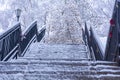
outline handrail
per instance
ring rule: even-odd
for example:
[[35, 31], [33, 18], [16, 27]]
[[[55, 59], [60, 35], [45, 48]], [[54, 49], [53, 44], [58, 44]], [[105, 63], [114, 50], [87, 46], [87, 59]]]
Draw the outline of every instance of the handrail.
[[20, 43], [21, 50], [21, 54], [19, 55], [23, 56], [24, 56], [24, 55], [29, 47], [31, 43], [36, 42], [40, 42], [43, 37], [44, 37], [45, 33], [45, 27], [41, 28], [39, 32], [37, 26], [37, 21], [33, 21], [35, 22], [31, 22], [33, 23], [24, 31], [22, 35], [22, 39]]
[[82, 28], [83, 38], [83, 39], [85, 43], [89, 48], [91, 54], [91, 58], [94, 60], [103, 60], [104, 58], [103, 54], [104, 54], [103, 48], [102, 50], [100, 43], [99, 45], [100, 41], [97, 37], [95, 33], [92, 28], [91, 26], [90, 28], [90, 25], [88, 30], [88, 25], [85, 21], [85, 29], [83, 30]]
[[[87, 40], [89, 47], [90, 51], [91, 51], [90, 47], [92, 47], [96, 58], [98, 60], [114, 61], [119, 61], [120, 64], [120, 15], [119, 17], [120, 11], [120, 2], [117, 1], [119, 0], [116, 0], [115, 3], [113, 13], [112, 18], [110, 22], [109, 34], [108, 35], [106, 47], [105, 52], [102, 48], [101, 45], [100, 40], [97, 39], [99, 38], [97, 38], [95, 33], [93, 29], [91, 27], [90, 31], [89, 31], [88, 32], [87, 23], [85, 23], [85, 30], [83, 34], [84, 34]], [[88, 33], [90, 32], [90, 34]], [[84, 40], [85, 42], [85, 39]]]
[[34, 27], [32, 26], [35, 26], [37, 30], [37, 21], [33, 21], [22, 33], [22, 35], [24, 35], [28, 33], [31, 29], [32, 28]]
[[[114, 25], [110, 25], [109, 33], [107, 38], [107, 42], [106, 46], [105, 55], [104, 59], [108, 61], [112, 61], [115, 60], [119, 52], [117, 52], [118, 50], [118, 43], [119, 45], [118, 40], [119, 42], [118, 38], [119, 34], [118, 35], [119, 30], [118, 32], [119, 28], [118, 22], [119, 23], [117, 19], [119, 18], [119, 15], [116, 13], [118, 13], [118, 9], [120, 9], [119, 7], [117, 6], [120, 6], [120, 4], [118, 5], [118, 4], [117, 0], [115, 2], [115, 4], [112, 16], [112, 20], [114, 21]], [[109, 35], [112, 34], [112, 36]]]
[[38, 41], [39, 41], [44, 37], [45, 33], [45, 27], [40, 29], [40, 31], [38, 31], [37, 26], [37, 21], [34, 21], [30, 26], [29, 25], [27, 29], [22, 32], [21, 29], [21, 27], [20, 23], [18, 23], [13, 27], [5, 32], [1, 35], [0, 36], [0, 60], [3, 61], [7, 61], [7, 60], [15, 58], [15, 59], [19, 56], [23, 56], [28, 49], [31, 44], [32, 43]]
[[[31, 43], [31, 39], [32, 39], [32, 42], [36, 40], [37, 41], [37, 38], [35, 37], [37, 35], [37, 21], [35, 21], [23, 32], [21, 41], [20, 41], [20, 47], [21, 47], [20, 49], [21, 49], [21, 52], [22, 54], [20, 54], [22, 57], [25, 54], [26, 51], [26, 48], [28, 48]], [[33, 37], [34, 37], [34, 38]], [[28, 46], [28, 47], [27, 46]], [[24, 50], [25, 50], [25, 51]]]
[[46, 28], [45, 26], [41, 28], [38, 32], [37, 37], [37, 41], [40, 42], [43, 37], [44, 37]]
[[97, 60], [104, 60], [104, 52], [102, 48], [102, 44], [101, 46], [102, 43], [101, 42], [94, 31], [92, 27], [91, 26], [90, 31], [91, 35], [90, 33], [91, 39], [91, 45], [93, 49], [95, 56]]
[[15, 26], [5, 32], [1, 35], [0, 36], [0, 60], [2, 60], [8, 55], [12, 55], [14, 51], [12, 52], [11, 52], [17, 45], [20, 41], [20, 36], [21, 32], [20, 23], [17, 23]]
[[[87, 43], [90, 50], [91, 53], [91, 51], [90, 46], [91, 48], [90, 37], [90, 30], [88, 29], [88, 25], [86, 21], [85, 23], [85, 28], [86, 40], [87, 41], [86, 45]], [[90, 29], [90, 26], [89, 27]]]
[[[5, 38], [9, 36], [11, 34], [16, 30], [19, 28], [20, 28], [20, 23], [16, 23], [18, 24], [14, 24], [16, 25], [14, 26], [10, 29], [9, 29], [5, 32], [1, 34], [3, 35], [0, 35], [0, 40]], [[9, 35], [8, 36], [8, 34], [9, 34]]]
[[[17, 55], [19, 49], [17, 48], [19, 48], [19, 44], [15, 46], [13, 50], [12, 48], [12, 52], [11, 50], [10, 53], [7, 55], [5, 57], [2, 61], [7, 61], [11, 58], [12, 58], [16, 57], [17, 59]], [[17, 53], [16, 52], [17, 50]]]

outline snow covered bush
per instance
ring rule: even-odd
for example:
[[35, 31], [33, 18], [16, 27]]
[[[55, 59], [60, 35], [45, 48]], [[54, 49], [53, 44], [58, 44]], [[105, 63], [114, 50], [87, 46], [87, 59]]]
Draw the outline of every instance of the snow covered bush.
[[77, 6], [74, 0], [69, 1], [71, 0], [68, 1], [59, 3], [60, 5], [61, 3], [61, 6], [57, 5], [56, 4], [56, 8], [53, 8], [55, 9], [49, 12], [48, 13], [46, 27], [47, 30], [45, 38], [46, 38], [46, 42], [51, 43], [58, 43], [77, 44], [82, 43], [81, 32], [81, 23], [80, 14]]
[[115, 0], [77, 0], [77, 2], [81, 15], [82, 20], [83, 22], [87, 21], [90, 22], [92, 27], [94, 27], [95, 31], [96, 29], [98, 33], [100, 36], [107, 36], [109, 28], [109, 21], [112, 15], [113, 11], [114, 4]]

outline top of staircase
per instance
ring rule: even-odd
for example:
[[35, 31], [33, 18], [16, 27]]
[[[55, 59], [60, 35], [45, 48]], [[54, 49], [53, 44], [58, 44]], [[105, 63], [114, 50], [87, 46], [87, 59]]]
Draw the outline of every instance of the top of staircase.
[[87, 48], [85, 45], [80, 45], [66, 44], [45, 44], [37, 43], [33, 43], [30, 47], [29, 51], [25, 54], [25, 57], [28, 57], [41, 58], [56, 59], [80, 59], [78, 60], [83, 59], [89, 59], [89, 56]]

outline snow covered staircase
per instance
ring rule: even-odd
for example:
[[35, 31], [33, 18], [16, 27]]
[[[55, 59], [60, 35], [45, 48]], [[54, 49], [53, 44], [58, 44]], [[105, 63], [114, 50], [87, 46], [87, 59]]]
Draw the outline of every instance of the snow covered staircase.
[[0, 80], [89, 80], [119, 80], [120, 78], [120, 67], [117, 67], [117, 64], [113, 62], [95, 61], [89, 61], [91, 60], [88, 53], [87, 49], [85, 45], [66, 45], [56, 44], [58, 45], [50, 44], [42, 44], [36, 43], [31, 46], [29, 51], [26, 53], [25, 57], [22, 57], [17, 60], [12, 60], [8, 62], [0, 62]]

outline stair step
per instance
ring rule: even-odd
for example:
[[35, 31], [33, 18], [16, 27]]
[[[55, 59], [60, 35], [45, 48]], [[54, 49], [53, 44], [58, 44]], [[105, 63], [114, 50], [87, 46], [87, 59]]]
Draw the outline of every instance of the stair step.
[[0, 71], [3, 71], [12, 70], [10, 71], [14, 70], [12, 71], [19, 70], [39, 70], [44, 71], [49, 70], [47, 71], [52, 70], [56, 71], [63, 70], [67, 71], [72, 70], [70, 71], [74, 70], [72, 71], [84, 70], [88, 70], [89, 66], [88, 68], [89, 64], [85, 63], [77, 62], [50, 62], [46, 61], [48, 62], [44, 61], [42, 62], [8, 62], [0, 64]]
[[103, 67], [102, 66], [100, 70], [95, 68], [93, 68], [86, 66], [73, 66], [75, 67], [67, 66], [60, 66], [56, 65], [58, 66], [54, 65], [56, 66], [51, 65], [47, 66], [49, 65], [11, 65], [13, 66], [9, 65], [11, 66], [0, 66], [1, 70], [0, 68], [0, 71], [5, 71], [12, 70], [10, 71], [23, 70], [30, 70], [28, 71], [36, 70], [47, 71], [45, 70], [50, 71], [48, 70], [58, 71], [62, 70], [67, 71], [76, 71], [81, 70], [79, 71], [92, 70], [100, 72], [98, 71], [103, 72], [105, 71], [103, 70], [107, 70], [113, 73], [118, 72], [120, 72], [119, 68], [112, 68], [106, 69]]
[[[34, 52], [38, 51], [42, 52], [54, 52], [59, 51], [57, 52], [66, 51], [87, 51], [87, 49], [86, 45], [74, 45], [70, 44], [72, 45], [62, 44], [45, 44], [33, 43], [30, 47], [30, 51]], [[36, 52], [35, 54], [37, 54]], [[46, 51], [46, 50], [47, 50], [48, 51]]]
[[14, 65], [12, 64], [19, 65], [19, 64], [22, 65], [35, 64], [42, 64], [55, 65], [71, 65], [76, 66], [74, 65], [84, 66], [88, 66], [92, 64], [93, 64], [93, 63], [85, 61], [56, 61], [52, 60], [54, 61], [49, 60], [51, 61], [47, 60], [49, 61], [43, 60], [39, 61], [23, 61], [17, 62], [19, 61], [13, 62], [0, 62], [0, 65]]
[[97, 79], [102, 80], [119, 80], [120, 78], [120, 76], [118, 75], [110, 74], [102, 75], [98, 75], [93, 72], [93, 74], [94, 74], [96, 75], [92, 75], [92, 71], [91, 73], [87, 71], [85, 72], [39, 72], [41, 73], [35, 72], [21, 72], [17, 71], [19, 72], [15, 71], [17, 72], [9, 72], [11, 73], [7, 72], [6, 71], [7, 75], [1, 74], [0, 76], [0, 80], [99, 80]]
[[64, 58], [69, 59], [88, 59], [89, 58], [87, 52], [85, 53], [80, 53], [82, 52], [77, 53], [73, 52], [71, 53], [66, 52], [68, 53], [60, 53], [54, 52], [56, 53], [41, 53], [33, 54], [35, 53], [24, 56], [27, 57], [40, 58], [51, 58], [55, 59], [53, 58], [57, 59], [55, 58], [62, 59], [60, 58], [66, 59]]
[[3, 75], [5, 74], [1, 75], [0, 76], [0, 80], [89, 80], [87, 79], [91, 80], [95, 80], [95, 78], [93, 77], [88, 76], [90, 77], [86, 76], [81, 75], [83, 76], [79, 75], [74, 74], [76, 75], [57, 75], [51, 74], [53, 75], [49, 74], [49, 75], [44, 74], [40, 74], [36, 75], [38, 74], [34, 75], [28, 75], [30, 74], [22, 75], [23, 74], [12, 75], [10, 74], [9, 76], [9, 74], [6, 76]]
[[[58, 45], [52, 44], [40, 44], [42, 45], [38, 44], [40, 45], [36, 44], [32, 44], [34, 45], [31, 45], [30, 49], [25, 55], [25, 57], [41, 58], [56, 58], [60, 59], [61, 58], [66, 59], [64, 58], [69, 59], [82, 59], [87, 58], [85, 59], [89, 58], [88, 50], [87, 49], [85, 45], [68, 45], [56, 44]], [[35, 46], [38, 45], [37, 47]]]
[[59, 74], [68, 75], [73, 75], [71, 74], [78, 75], [76, 74], [82, 75], [86, 75], [95, 74], [95, 71], [91, 71], [87, 70], [88, 71], [84, 70], [86, 71], [46, 71], [32, 70], [31, 71], [25, 70], [27, 71], [23, 70], [18, 70], [14, 71], [8, 70], [10, 71], [0, 71], [0, 74], [24, 74], [22, 75], [29, 74], [33, 75], [40, 74], [50, 74], [48, 75], [52, 74], [61, 75]]
[[72, 63], [68, 62], [18, 62], [12, 63], [14, 62], [10, 63], [12, 62], [8, 62], [0, 64], [0, 70], [1, 72], [6, 71], [13, 71], [20, 70], [31, 71], [35, 70], [44, 71], [84, 71], [88, 70], [89, 72], [89, 70], [98, 72], [100, 74], [105, 74], [109, 73], [113, 74], [111, 73], [116, 74], [120, 74], [120, 70], [119, 70], [120, 68], [115, 66], [111, 66], [113, 67], [107, 65], [106, 67], [106, 65], [100, 66], [99, 67], [93, 66], [90, 64], [82, 62], [78, 63], [80, 62], [70, 62]]
[[57, 64], [57, 62], [60, 63], [70, 63], [74, 62], [79, 64], [83, 63], [87, 64], [98, 67], [101, 66], [107, 65], [110, 66], [117, 66], [117, 63], [115, 62], [101, 61], [90, 61], [90, 59], [58, 59], [44, 58], [36, 58], [30, 57], [26, 57], [24, 58], [20, 58], [17, 60], [15, 60], [9, 61], [15, 63], [15, 62], [19, 63], [17, 62], [24, 62], [22, 63], [27, 62], [25, 63], [30, 62], [39, 62], [37, 63], [42, 62], [50, 62], [48, 63], [52, 62], [56, 62]]
[[67, 71], [63, 70], [57, 70], [59, 71], [55, 70], [57, 71], [53, 70], [49, 70], [51, 71], [47, 70], [48, 71], [43, 70], [12, 70], [14, 71], [10, 70], [5, 70], [7, 71], [0, 71], [0, 74], [19, 74], [17, 73], [26, 74], [32, 74], [30, 75], [37, 74], [65, 74], [63, 75], [68, 74], [66, 75], [71, 74], [77, 75], [75, 74], [84, 75], [109, 75], [107, 74], [115, 75], [119, 75], [120, 74], [120, 70], [116, 71], [112, 70], [114, 71], [110, 70], [112, 71], [97, 71], [97, 72], [93, 70], [80, 70], [82, 71], [78, 70], [80, 71], [68, 70], [69, 71], [65, 70]]
[[120, 70], [120, 67], [112, 66], [114, 67], [110, 66], [105, 66], [105, 64], [103, 68], [103, 66], [99, 67], [91, 67], [91, 70], [102, 71], [102, 70], [106, 70], [111, 71], [109, 70], [115, 71]]
[[9, 71], [23, 70], [33, 71], [34, 70], [47, 71], [52, 71], [50, 70], [55, 71], [62, 71], [60, 70], [65, 71], [82, 71], [89, 70], [89, 67], [87, 66], [74, 66], [70, 65], [72, 66], [68, 65], [70, 66], [66, 65], [68, 66], [64, 65], [65, 66], [57, 65], [49, 65], [45, 64], [47, 65], [25, 65], [27, 66], [23, 65], [16, 65], [4, 66], [0, 66], [0, 71], [7, 71], [11, 70]]
[[107, 69], [105, 70], [97, 71], [96, 73], [100, 75], [112, 74], [119, 75], [120, 75], [120, 70], [111, 70]]
[[30, 61], [28, 62], [37, 61], [52, 61], [65, 62], [65, 61], [68, 62], [68, 61], [71, 62], [77, 62], [86, 61], [90, 61], [92, 59], [85, 59], [87, 58], [79, 59], [65, 59], [51, 58], [39, 58], [29, 57], [21, 58], [23, 57], [19, 58], [16, 60], [11, 60], [11, 62], [19, 62], [23, 61], [21, 62], [26, 61], [24, 62]]
[[111, 66], [115, 66], [119, 65], [115, 62], [103, 61], [92, 61], [91, 64], [92, 62], [93, 66], [98, 66], [99, 68], [99, 65], [103, 66], [106, 65]]
[[107, 75], [98, 76], [100, 75], [93, 75], [95, 76], [91, 75], [82, 75], [78, 74], [72, 75], [55, 75], [51, 74], [53, 75], [25, 75], [26, 78], [30, 78], [31, 80], [36, 79], [42, 79], [47, 78], [47, 80], [49, 79], [52, 80], [58, 80], [56, 79], [63, 80], [67, 80], [65, 79], [72, 80], [99, 80], [97, 79], [102, 80], [119, 80], [120, 78], [120, 76], [118, 75], [112, 75], [110, 74], [106, 76]]

